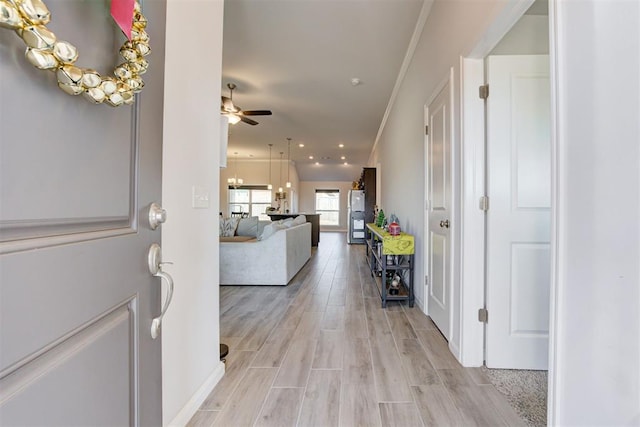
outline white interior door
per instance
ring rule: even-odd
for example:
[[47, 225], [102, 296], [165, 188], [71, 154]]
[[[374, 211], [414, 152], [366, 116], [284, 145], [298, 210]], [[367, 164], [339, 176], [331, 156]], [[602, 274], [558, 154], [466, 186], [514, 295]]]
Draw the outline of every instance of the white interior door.
[[428, 272], [429, 277], [427, 291], [428, 312], [434, 322], [446, 338], [450, 338], [451, 294], [451, 201], [451, 81], [447, 80], [446, 84], [441, 88], [436, 96], [426, 109], [426, 119], [428, 130], [426, 139], [427, 201], [427, 247], [425, 253], [427, 258]]
[[[161, 425], [161, 339], [153, 340], [150, 333], [152, 320], [160, 311], [160, 279], [151, 275], [146, 258], [151, 244], [160, 242], [160, 229], [152, 230], [147, 219], [149, 205], [161, 197], [161, 174], [165, 8], [162, 0], [143, 3], [152, 48], [148, 71], [144, 76], [145, 87], [133, 106], [90, 105], [82, 96], [68, 96], [57, 87], [55, 73], [35, 69], [24, 57], [25, 43], [12, 31], [0, 28], [0, 130], [0, 344], [0, 426], [90, 426]], [[51, 29], [62, 39], [71, 41], [81, 53], [84, 68], [90, 66], [106, 74], [117, 64], [117, 48], [125, 41], [109, 16], [108, 3], [61, 0], [47, 0], [52, 16]]]
[[490, 207], [487, 213], [487, 308], [489, 312], [486, 334], [486, 365], [493, 368], [534, 369], [547, 369], [548, 353], [550, 269], [550, 239], [551, 173], [549, 60], [547, 55], [493, 56], [487, 58], [487, 76], [490, 94], [487, 100], [487, 151], [488, 191]]

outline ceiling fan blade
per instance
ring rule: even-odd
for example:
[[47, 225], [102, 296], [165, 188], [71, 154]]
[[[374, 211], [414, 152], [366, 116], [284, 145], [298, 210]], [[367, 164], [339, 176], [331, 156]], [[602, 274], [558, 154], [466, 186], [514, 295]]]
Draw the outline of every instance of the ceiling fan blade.
[[272, 112], [269, 110], [249, 110], [245, 111], [242, 111], [241, 114], [247, 116], [259, 116], [272, 115]]
[[244, 122], [245, 123], [252, 125], [256, 125], [259, 124], [258, 122], [248, 118], [241, 115], [240, 116], [240, 120]]
[[222, 95], [222, 102], [221, 106], [222, 110], [226, 111], [227, 112], [237, 112], [237, 110], [232, 101], [231, 98], [226, 97]]

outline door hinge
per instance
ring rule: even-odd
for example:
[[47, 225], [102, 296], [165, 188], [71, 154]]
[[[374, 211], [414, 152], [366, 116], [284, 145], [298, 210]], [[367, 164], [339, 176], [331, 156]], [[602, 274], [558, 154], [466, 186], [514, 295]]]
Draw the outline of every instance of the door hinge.
[[488, 323], [488, 310], [485, 308], [481, 308], [478, 312], [478, 321], [484, 323]]
[[487, 211], [489, 210], [489, 200], [488, 196], [482, 196], [479, 200], [479, 209], [486, 212]]
[[425, 135], [429, 135], [429, 126], [427, 125], [425, 125]]
[[487, 99], [489, 95], [489, 86], [490, 85], [487, 84], [479, 86], [479, 97], [482, 99]]
[[428, 281], [428, 275], [425, 275], [425, 286], [428, 286], [429, 282]]

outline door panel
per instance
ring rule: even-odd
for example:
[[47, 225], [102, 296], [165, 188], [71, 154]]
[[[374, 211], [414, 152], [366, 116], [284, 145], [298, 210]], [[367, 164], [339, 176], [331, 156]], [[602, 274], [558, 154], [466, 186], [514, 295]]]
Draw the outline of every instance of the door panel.
[[430, 296], [433, 300], [434, 303], [438, 304], [442, 309], [446, 308], [447, 301], [446, 282], [446, 253], [446, 239], [442, 236], [433, 233], [430, 238], [431, 246], [431, 264], [428, 269], [432, 272], [432, 285], [430, 289]]
[[[115, 108], [104, 105], [92, 105], [82, 98], [69, 96], [56, 87], [55, 74], [34, 69], [24, 58], [24, 44], [13, 32], [0, 29], [0, 127], [3, 131], [0, 145], [0, 425], [161, 425], [161, 342], [150, 338], [151, 319], [160, 313], [160, 279], [152, 277], [147, 267], [147, 252], [151, 244], [160, 241], [160, 230], [152, 231], [146, 219], [149, 203], [160, 201], [163, 92], [165, 2], [158, 0], [144, 4], [143, 11], [148, 20], [152, 51], [148, 73], [144, 74], [145, 88], [134, 105]], [[108, 74], [119, 62], [117, 52], [124, 39], [110, 17], [108, 2], [47, 0], [53, 18], [48, 27], [62, 40], [69, 40], [80, 52], [79, 66], [96, 68], [101, 74]]]
[[[4, 379], [0, 395], [7, 402], [2, 409], [3, 420], [18, 420], [25, 425], [68, 425], [69, 413], [76, 408], [89, 408], [79, 412], [73, 421], [78, 425], [95, 425], [98, 419], [104, 425], [120, 426], [131, 425], [135, 417], [134, 406], [135, 376], [131, 369], [134, 365], [135, 355], [130, 343], [134, 341], [133, 299], [131, 305], [125, 304], [85, 327], [81, 331], [44, 352], [38, 359], [26, 364]], [[33, 410], [33, 402], [47, 402], [47, 410]], [[60, 394], [60, 384], [65, 384], [65, 394]], [[20, 394], [19, 398], [9, 399], [13, 394]]]
[[510, 282], [510, 292], [512, 296], [510, 303], [510, 335], [515, 336], [526, 336], [537, 335], [544, 338], [548, 332], [549, 324], [548, 310], [539, 310], [538, 307], [544, 307], [549, 301], [549, 287], [539, 286], [550, 278], [550, 245], [545, 243], [512, 243], [511, 254], [512, 271]]
[[450, 221], [451, 208], [451, 85], [450, 79], [440, 90], [432, 102], [427, 106], [426, 115], [426, 123], [429, 129], [426, 141], [427, 196], [428, 206], [426, 225], [428, 238], [425, 262], [428, 268], [430, 278], [427, 293], [428, 313], [445, 337], [449, 338], [451, 308], [450, 293], [450, 276], [451, 243], [450, 228], [442, 226], [444, 221]]
[[487, 101], [487, 150], [488, 192], [491, 207], [487, 213], [487, 305], [489, 320], [487, 324], [486, 357], [487, 366], [495, 368], [530, 369], [547, 369], [548, 359], [549, 300], [550, 280], [550, 209], [551, 197], [550, 166], [551, 162], [549, 68], [547, 56], [496, 56], [487, 58], [487, 71], [490, 95]]

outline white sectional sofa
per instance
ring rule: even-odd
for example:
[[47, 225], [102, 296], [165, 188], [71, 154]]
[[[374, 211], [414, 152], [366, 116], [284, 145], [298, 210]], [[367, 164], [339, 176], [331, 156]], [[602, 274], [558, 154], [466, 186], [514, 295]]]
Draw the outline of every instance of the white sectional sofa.
[[286, 285], [304, 265], [309, 259], [311, 255], [311, 223], [305, 223], [277, 230], [271, 235], [263, 240], [254, 239], [242, 241], [220, 241], [220, 285]]

